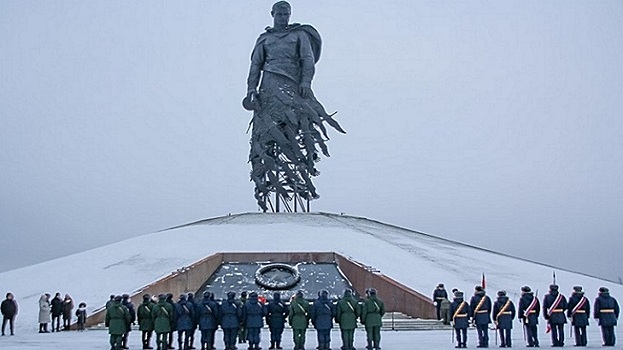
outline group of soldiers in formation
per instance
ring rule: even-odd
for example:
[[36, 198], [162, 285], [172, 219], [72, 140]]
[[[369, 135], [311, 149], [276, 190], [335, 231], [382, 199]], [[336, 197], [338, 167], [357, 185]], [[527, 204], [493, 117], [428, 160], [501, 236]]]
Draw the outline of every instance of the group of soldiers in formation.
[[305, 350], [306, 332], [310, 322], [316, 330], [319, 350], [330, 350], [331, 332], [335, 321], [341, 330], [342, 350], [354, 350], [354, 335], [358, 320], [365, 326], [367, 337], [367, 349], [380, 349], [380, 331], [385, 310], [383, 301], [377, 297], [377, 291], [372, 287], [366, 291], [366, 299], [362, 301], [357, 300], [350, 289], [345, 290], [342, 298], [335, 302], [330, 298], [327, 290], [320, 291], [317, 298], [311, 303], [305, 299], [302, 291], [298, 291], [289, 302], [282, 300], [279, 292], [274, 292], [272, 300], [266, 301], [255, 292], [248, 293], [243, 292], [238, 300], [234, 291], [228, 292], [226, 300], [216, 301], [213, 293], [206, 291], [200, 301], [195, 299], [193, 293], [181, 294], [177, 302], [173, 300], [173, 294], [159, 294], [155, 300], [148, 294], [143, 295], [143, 302], [135, 309], [128, 295], [112, 296], [106, 307], [105, 325], [109, 328], [111, 350], [128, 349], [127, 342], [131, 326], [136, 320], [142, 333], [142, 349], [154, 349], [151, 345], [152, 333], [156, 333], [156, 345], [158, 350], [173, 349], [173, 332], [177, 331], [177, 344], [179, 350], [194, 349], [194, 337], [197, 327], [201, 333], [201, 350], [215, 350], [215, 334], [219, 326], [222, 330], [225, 350], [235, 350], [237, 342], [248, 342], [248, 350], [260, 350], [260, 334], [265, 321], [270, 331], [270, 349], [282, 349], [282, 335], [287, 321], [292, 328], [294, 345], [294, 350]]
[[[582, 347], [587, 346], [586, 328], [589, 324], [591, 305], [580, 286], [574, 286], [572, 294], [568, 300], [559, 291], [558, 285], [550, 284], [548, 293], [543, 298], [542, 306], [528, 285], [521, 288], [521, 295], [517, 309], [505, 291], [498, 291], [497, 300], [493, 303], [482, 286], [476, 286], [474, 294], [469, 303], [464, 300], [464, 293], [454, 289], [452, 302], [448, 301], [448, 296], [443, 284], [439, 284], [432, 295], [437, 311], [438, 321], [443, 315], [444, 323], [452, 324], [456, 334], [456, 348], [466, 348], [467, 332], [470, 322], [476, 326], [478, 337], [478, 348], [489, 348], [488, 329], [493, 320], [494, 327], [499, 333], [501, 343], [500, 347], [511, 347], [511, 331], [515, 316], [522, 323], [527, 347], [539, 347], [537, 327], [541, 311], [547, 323], [547, 332], [551, 333], [552, 347], [564, 347], [564, 325], [570, 320], [574, 330], [575, 346]], [[609, 293], [608, 287], [601, 287], [593, 306], [593, 317], [597, 320], [602, 332], [603, 346], [614, 346], [616, 341], [614, 329], [620, 312], [618, 302]]]

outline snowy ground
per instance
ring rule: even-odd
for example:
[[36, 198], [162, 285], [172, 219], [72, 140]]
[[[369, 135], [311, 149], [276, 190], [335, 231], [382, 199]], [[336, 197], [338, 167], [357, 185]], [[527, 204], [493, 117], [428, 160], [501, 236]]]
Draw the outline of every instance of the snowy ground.
[[[88, 330], [84, 332], [67, 332], [44, 334], [32, 332], [19, 333], [15, 336], [0, 337], [0, 349], [43, 349], [41, 348], [76, 350], [106, 350], [110, 348], [108, 344], [108, 333], [104, 330]], [[381, 333], [382, 340], [381, 345], [384, 350], [410, 349], [454, 349], [454, 345], [451, 341], [451, 335], [449, 330], [439, 331], [388, 331]], [[588, 328], [588, 348], [602, 348], [600, 331], [597, 326], [593, 325]], [[522, 337], [521, 329], [516, 328], [513, 334], [513, 348], [524, 348], [525, 344]], [[360, 350], [365, 348], [365, 334], [361, 328], [356, 331], [355, 338], [355, 347]], [[140, 342], [140, 335], [139, 331], [133, 331], [130, 336], [130, 341], [129, 345], [131, 349], [141, 349]], [[544, 334], [544, 326], [541, 324], [540, 335], [541, 348], [550, 349], [549, 335]], [[284, 349], [292, 349], [291, 330], [285, 330], [283, 344]], [[477, 339], [476, 333], [473, 329], [468, 332], [468, 348], [475, 348]], [[341, 343], [338, 330], [334, 330], [332, 334], [332, 349], [339, 349]], [[309, 331], [307, 337], [307, 349], [314, 349], [316, 345], [315, 332]], [[264, 328], [262, 335], [262, 341], [261, 345], [263, 349], [268, 349], [269, 332]], [[219, 330], [217, 334], [217, 349], [223, 349], [222, 334]], [[566, 347], [572, 347], [574, 343], [572, 339], [566, 338], [565, 344]], [[492, 337], [490, 344], [490, 348], [497, 348], [495, 341]], [[565, 338], [569, 335], [569, 328], [566, 327]], [[242, 350], [248, 348], [242, 345], [237, 347]], [[494, 336], [491, 331], [490, 337]], [[620, 332], [616, 335], [620, 337]]]

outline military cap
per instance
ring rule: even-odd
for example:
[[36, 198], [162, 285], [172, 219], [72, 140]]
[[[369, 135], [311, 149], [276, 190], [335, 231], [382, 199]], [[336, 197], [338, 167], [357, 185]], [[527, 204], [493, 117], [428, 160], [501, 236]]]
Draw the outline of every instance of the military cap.
[[151, 298], [150, 294], [145, 294], [142, 296], [143, 300], [149, 300]]
[[347, 289], [344, 290], [344, 296], [350, 296], [352, 295], [352, 291], [351, 290], [347, 288]]
[[526, 293], [531, 292], [531, 288], [528, 286], [523, 286], [521, 289], [522, 292]]
[[231, 291], [230, 290], [227, 294], [227, 297], [230, 298], [234, 298], [236, 294], [235, 292]]
[[574, 292], [582, 292], [582, 286], [574, 286], [573, 289]]
[[457, 298], [462, 298], [464, 297], [464, 293], [460, 291], [456, 290], [458, 291], [454, 292], [454, 297]]
[[507, 294], [507, 292], [503, 290], [501, 290], [497, 292], [497, 295], [501, 297], [504, 296], [508, 295]]
[[559, 286], [555, 284], [551, 284], [549, 287], [549, 289], [555, 291], [559, 289]]
[[166, 300], [167, 295], [162, 293], [158, 295], [158, 299], [161, 300]]
[[606, 287], [600, 287], [599, 290], [600, 293], [608, 293], [609, 291], [610, 290]]
[[483, 287], [479, 285], [475, 286], [475, 291], [479, 291], [477, 292], [483, 291]]
[[208, 291], [204, 291], [203, 294], [203, 298], [209, 298], [210, 296], [210, 292]]
[[180, 300], [186, 300], [187, 298], [186, 294], [180, 294], [179, 299]]
[[371, 295], [375, 295], [377, 294], [377, 290], [374, 288], [370, 288], [369, 290], [369, 294]]
[[121, 300], [122, 302], [122, 297], [118, 295], [114, 297], [114, 301], [120, 302]]

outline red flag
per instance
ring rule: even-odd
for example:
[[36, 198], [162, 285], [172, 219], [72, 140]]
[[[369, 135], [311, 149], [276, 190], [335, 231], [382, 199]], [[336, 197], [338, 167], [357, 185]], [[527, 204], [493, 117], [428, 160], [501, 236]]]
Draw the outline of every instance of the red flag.
[[486, 284], [485, 275], [483, 272], [482, 277], [481, 284], [482, 288], [486, 290]]

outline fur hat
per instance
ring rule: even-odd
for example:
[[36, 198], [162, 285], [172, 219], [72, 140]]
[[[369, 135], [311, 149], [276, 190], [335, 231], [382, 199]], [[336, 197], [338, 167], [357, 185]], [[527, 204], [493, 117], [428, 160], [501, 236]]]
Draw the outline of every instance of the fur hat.
[[457, 298], [462, 298], [464, 297], [464, 293], [460, 291], [456, 290], [458, 291], [454, 292], [454, 297]]
[[475, 286], [475, 291], [479, 292], [482, 291], [483, 291], [483, 287], [479, 285]]
[[521, 289], [522, 292], [526, 293], [531, 292], [531, 288], [528, 286], [523, 286]]
[[559, 288], [559, 286], [555, 284], [551, 284], [549, 287], [549, 289], [553, 291], [557, 291]]
[[582, 286], [574, 286], [573, 289], [573, 291], [578, 293], [581, 292], [582, 292]]
[[507, 295], [507, 292], [503, 290], [501, 290], [497, 292], [497, 294], [499, 297], [503, 297]]
[[145, 294], [142, 296], [143, 300], [148, 300], [152, 297], [148, 294]]
[[608, 293], [609, 291], [610, 290], [606, 287], [600, 287], [599, 290], [600, 293]]

